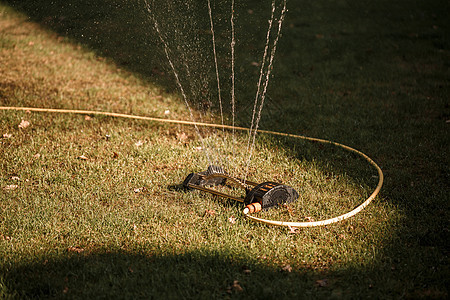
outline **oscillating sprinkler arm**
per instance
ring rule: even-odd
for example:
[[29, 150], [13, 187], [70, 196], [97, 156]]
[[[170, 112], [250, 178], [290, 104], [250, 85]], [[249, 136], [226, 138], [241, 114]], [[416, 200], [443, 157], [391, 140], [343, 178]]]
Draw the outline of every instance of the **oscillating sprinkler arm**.
[[[244, 181], [230, 176], [220, 167], [210, 165], [206, 171], [202, 172], [189, 174], [183, 183], [186, 188], [191, 188], [203, 191], [233, 200], [246, 204], [243, 213], [248, 214], [263, 210], [269, 209], [275, 207], [295, 201], [299, 196], [296, 190], [289, 186], [274, 182], [264, 182], [259, 184], [249, 181]], [[245, 189], [246, 193], [246, 197], [237, 197], [226, 194], [211, 188], [215, 186], [223, 186], [228, 183], [233, 183]], [[253, 185], [253, 189], [249, 187]]]

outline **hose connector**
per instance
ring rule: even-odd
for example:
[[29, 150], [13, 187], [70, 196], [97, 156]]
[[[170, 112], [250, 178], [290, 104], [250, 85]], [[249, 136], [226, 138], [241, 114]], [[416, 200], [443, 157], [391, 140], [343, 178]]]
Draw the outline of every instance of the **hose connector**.
[[261, 211], [262, 210], [262, 206], [260, 202], [254, 202], [249, 204], [244, 208], [243, 213], [245, 215]]

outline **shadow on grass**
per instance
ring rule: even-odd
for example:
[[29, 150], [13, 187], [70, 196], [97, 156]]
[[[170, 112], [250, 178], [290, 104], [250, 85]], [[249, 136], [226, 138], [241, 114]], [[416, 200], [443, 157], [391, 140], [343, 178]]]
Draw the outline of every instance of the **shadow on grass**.
[[[130, 70], [144, 79], [163, 88], [167, 92], [180, 93], [173, 73], [164, 50], [164, 46], [155, 30], [155, 24], [151, 16], [155, 16], [161, 31], [161, 36], [167, 43], [168, 54], [175, 68], [190, 105], [197, 110], [219, 112], [220, 108], [217, 99], [217, 87], [214, 60], [206, 1], [179, 5], [168, 2], [138, 0], [134, 1], [115, 0], [77, 1], [52, 1], [48, 0], [28, 1], [6, 0], [5, 2], [26, 14], [32, 21], [40, 23], [58, 34], [87, 47], [103, 57], [109, 58], [119, 67]], [[258, 75], [255, 55], [259, 57], [264, 46], [266, 29], [261, 28], [260, 20], [270, 14], [270, 3], [268, 1], [262, 14], [246, 12], [252, 7], [251, 3], [239, 3], [239, 11], [245, 18], [237, 17], [236, 26], [240, 28], [239, 41], [236, 47], [236, 93], [242, 99], [253, 99]], [[230, 103], [230, 80], [231, 68], [229, 44], [229, 6], [212, 3], [215, 22], [217, 57], [221, 78], [221, 88], [223, 92], [223, 103]], [[237, 116], [248, 121], [252, 107], [252, 102], [244, 102], [237, 105]], [[148, 3], [152, 3], [152, 15], [146, 8]], [[224, 104], [223, 110], [230, 111], [230, 106]]]
[[[257, 299], [300, 298], [305, 295], [305, 290], [318, 289], [310, 276], [296, 272], [278, 271], [259, 265], [250, 264], [211, 253], [189, 253], [181, 255], [172, 255], [130, 254], [123, 251], [113, 252], [109, 250], [98, 254], [72, 253], [59, 257], [43, 257], [40, 261], [21, 266], [9, 271], [4, 278], [4, 290], [7, 294], [21, 298], [67, 297], [72, 298], [133, 298], [162, 299], [197, 298], [222, 298], [226, 296], [234, 296]], [[330, 291], [325, 288], [318, 294], [329, 295]]]
[[148, 77], [153, 81], [158, 81], [171, 88], [176, 88], [171, 78], [166, 81], [159, 70], [167, 63], [151, 24], [146, 14], [143, 1], [109, 1], [105, 0], [93, 1], [52, 1], [48, 0], [30, 1], [7, 0], [6, 2], [27, 15], [31, 20], [39, 23], [61, 35], [94, 50], [99, 55], [111, 58], [116, 64]]

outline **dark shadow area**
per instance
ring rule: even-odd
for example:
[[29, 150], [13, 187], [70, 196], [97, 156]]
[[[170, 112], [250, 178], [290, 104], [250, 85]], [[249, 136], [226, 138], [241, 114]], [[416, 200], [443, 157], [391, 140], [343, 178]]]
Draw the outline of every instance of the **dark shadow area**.
[[[162, 256], [143, 251], [142, 255], [129, 254], [123, 251], [113, 251], [109, 249], [95, 253], [75, 252], [56, 257], [43, 257], [39, 261], [17, 267], [9, 271], [4, 278], [7, 292], [19, 298], [84, 298], [95, 299], [99, 298], [112, 299], [118, 298], [173, 299], [225, 298], [229, 297], [236, 298], [271, 299], [306, 298], [305, 290], [314, 287], [314, 277], [301, 272], [285, 272], [251, 262], [246, 262], [212, 253], [189, 253], [181, 255], [168, 255]], [[330, 290], [323, 289], [317, 295], [329, 296]]]
[[[448, 263], [450, 174], [448, 152], [449, 144], [449, 32], [448, 17], [449, 5], [447, 1], [341, 1], [331, 4], [326, 1], [291, 1], [277, 56], [261, 128], [325, 138], [351, 145], [365, 152], [383, 167], [386, 179], [379, 201], [387, 202], [406, 216], [395, 232], [389, 233], [388, 244], [380, 250], [378, 262], [370, 271], [358, 268], [327, 274], [340, 282], [342, 292], [349, 286], [361, 292], [362, 298], [372, 286], [382, 286], [385, 281], [395, 282], [391, 288], [400, 296], [441, 298], [448, 296]], [[216, 297], [232, 296], [254, 298], [285, 298], [346, 296], [315, 286], [316, 275], [301, 272], [283, 273], [257, 263], [241, 262], [212, 253], [177, 255], [171, 257], [130, 255], [126, 253], [117, 252], [98, 254], [80, 254], [16, 267], [5, 276], [7, 288], [25, 297], [74, 295], [88, 289], [92, 294], [86, 296], [109, 298], [120, 293], [129, 298], [153, 296], [157, 298], [175, 297], [201, 298], [203, 291], [213, 292]], [[93, 50], [98, 54], [162, 87], [167, 91], [179, 93], [162, 45], [146, 10], [144, 1], [97, 0], [93, 1], [9, 0], [5, 1], [46, 27]], [[179, 65], [188, 60], [190, 67], [184, 69], [181, 79], [197, 109], [218, 112], [217, 102], [208, 101], [217, 93], [212, 59], [208, 18], [204, 19], [205, 3], [198, 2], [188, 11], [182, 12], [161, 3], [156, 14], [167, 34], [166, 38]], [[237, 25], [240, 35], [237, 51], [238, 103], [238, 123], [246, 126], [251, 116], [261, 51], [263, 47], [269, 9], [260, 5], [257, 0], [237, 4]], [[299, 143], [293, 140], [267, 138], [266, 142], [275, 147], [283, 147], [295, 158], [316, 161], [330, 173], [347, 174], [370, 188], [374, 185], [373, 172], [366, 172], [366, 162], [344, 151], [313, 143]], [[228, 43], [229, 30], [225, 22], [229, 17], [229, 6], [218, 5], [213, 8], [217, 15], [217, 37], [221, 45]], [[224, 91], [229, 91], [229, 49], [218, 47]], [[166, 28], [182, 29], [187, 20], [197, 22], [198, 31], [179, 36]], [[95, 282], [110, 281], [111, 291], [96, 291]], [[233, 287], [234, 280], [238, 280], [243, 291]], [[251, 271], [250, 275], [242, 272], [244, 264]], [[163, 18], [172, 8], [172, 19]], [[173, 185], [169, 190], [180, 191], [179, 186]], [[223, 282], [219, 287], [212, 283]]]
[[167, 65], [162, 49], [146, 14], [144, 2], [118, 1], [52, 1], [48, 0], [36, 1], [14, 1], [5, 1], [30, 17], [30, 21], [38, 22], [62, 36], [93, 50], [100, 56], [111, 58], [114, 63], [149, 78], [151, 81], [155, 81], [171, 90], [176, 88], [173, 78], [166, 78], [167, 74], [163, 70]]

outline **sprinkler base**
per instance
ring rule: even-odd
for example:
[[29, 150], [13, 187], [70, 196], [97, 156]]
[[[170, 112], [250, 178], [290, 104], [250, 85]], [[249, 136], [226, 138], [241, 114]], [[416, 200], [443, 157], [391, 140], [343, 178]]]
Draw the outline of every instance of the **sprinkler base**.
[[[206, 171], [197, 173], [192, 173], [187, 176], [183, 183], [183, 187], [196, 189], [243, 203], [247, 205], [254, 203], [260, 203], [257, 205], [251, 207], [258, 207], [251, 210], [253, 212], [268, 209], [293, 202], [298, 198], [299, 194], [295, 189], [289, 186], [274, 182], [266, 182], [259, 184], [249, 181], [243, 181], [230, 176], [220, 167], [210, 165]], [[246, 195], [245, 197], [236, 197], [215, 190], [209, 187], [226, 185], [226, 184], [233, 183], [245, 189]]]
[[244, 204], [249, 204], [257, 202], [261, 204], [261, 209], [264, 210], [274, 207], [294, 202], [299, 196], [298, 192], [293, 188], [289, 186], [274, 182], [265, 182], [258, 185], [248, 192], [244, 200]]

